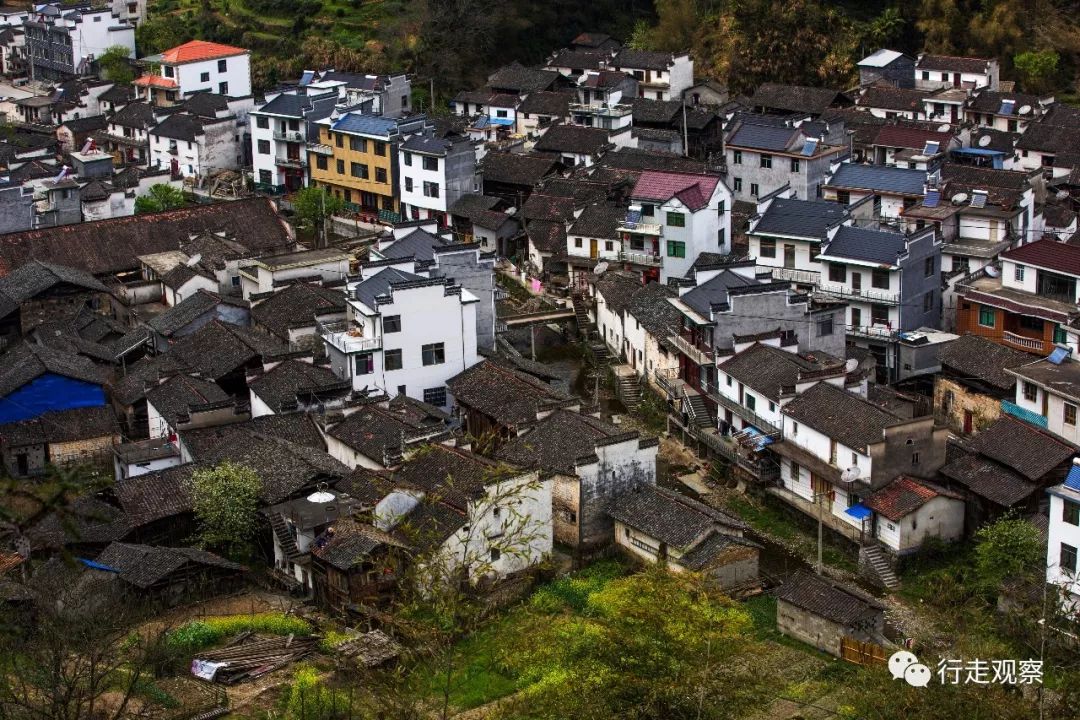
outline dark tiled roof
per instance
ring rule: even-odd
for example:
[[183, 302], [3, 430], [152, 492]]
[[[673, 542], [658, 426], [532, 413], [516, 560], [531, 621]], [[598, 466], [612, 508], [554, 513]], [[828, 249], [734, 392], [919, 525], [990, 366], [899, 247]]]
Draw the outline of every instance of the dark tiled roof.
[[539, 191], [532, 194], [523, 204], [521, 210], [521, 215], [526, 221], [539, 220], [564, 223], [572, 220], [575, 207], [574, 198], [548, 195]]
[[72, 119], [63, 122], [61, 126], [67, 128], [74, 133], [87, 133], [105, 129], [109, 121], [105, 115], [92, 116]]
[[69, 545], [92, 544], [103, 544], [120, 539], [126, 535], [132, 527], [125, 512], [91, 495], [86, 495], [75, 500], [71, 504], [51, 512], [26, 532], [33, 550], [56, 549]]
[[1032, 265], [1073, 275], [1080, 276], [1080, 247], [1061, 243], [1048, 239], [1041, 239], [1001, 253], [1002, 258]]
[[672, 65], [672, 57], [671, 53], [623, 48], [618, 52], [612, 63], [615, 68], [645, 69], [665, 71]]
[[497, 70], [488, 77], [488, 85], [493, 88], [510, 90], [522, 94], [535, 91], [541, 91], [549, 89], [559, 77], [558, 72], [552, 71], [527, 68], [516, 61]]
[[681, 325], [682, 313], [667, 300], [677, 296], [677, 292], [668, 285], [660, 283], [648, 283], [634, 292], [624, 311], [638, 321], [644, 329], [656, 338], [665, 338], [670, 334], [677, 333]]
[[401, 547], [405, 545], [397, 538], [370, 525], [361, 524], [351, 519], [345, 518], [336, 520], [323, 537], [323, 543], [313, 546], [312, 554], [339, 570], [348, 571], [368, 558], [373, 551], [380, 547], [387, 546]]
[[520, 113], [542, 115], [562, 118], [569, 116], [569, 105], [573, 98], [569, 93], [561, 92], [542, 91], [530, 93], [516, 110]]
[[740, 121], [730, 134], [727, 141], [730, 146], [778, 152], [784, 152], [791, 148], [796, 141], [802, 134], [800, 129], [761, 122], [759, 118]]
[[281, 291], [262, 301], [251, 310], [251, 316], [254, 323], [284, 340], [288, 338], [289, 329], [314, 326], [316, 316], [320, 315], [345, 312], [346, 296], [340, 289], [325, 288], [314, 284], [298, 282], [291, 284]]
[[229, 109], [227, 96], [210, 92], [198, 92], [188, 97], [182, 104], [184, 109], [193, 114], [202, 117], [212, 118], [217, 117], [219, 112], [226, 111]]
[[0, 277], [0, 304], [6, 307], [8, 303], [20, 304], [32, 299], [38, 295], [59, 285], [70, 285], [85, 291], [104, 293], [109, 292], [107, 288], [91, 274], [81, 269], [34, 260], [16, 269], [4, 277]]
[[1009, 416], [1003, 416], [995, 422], [972, 437], [967, 444], [970, 449], [1015, 471], [1031, 481], [1039, 480], [1074, 456], [1076, 448], [1028, 424]]
[[616, 271], [604, 273], [595, 283], [595, 292], [604, 299], [608, 310], [617, 314], [621, 314], [629, 307], [634, 295], [643, 285], [642, 281], [636, 274]]
[[[138, 269], [138, 256], [177, 249], [193, 235], [204, 231], [224, 232], [252, 251], [284, 250], [292, 245], [285, 226], [269, 200], [264, 197], [200, 205], [173, 210], [12, 233], [0, 236], [0, 276], [34, 259], [80, 268], [97, 276]], [[108, 243], [101, 242], [102, 237], [110, 238]]]
[[863, 501], [865, 505], [877, 513], [893, 521], [898, 521], [937, 497], [944, 497], [954, 499], [961, 499], [959, 495], [932, 483], [901, 475]]
[[388, 295], [395, 284], [409, 283], [424, 279], [423, 277], [391, 267], [386, 267], [364, 280], [355, 287], [355, 298], [369, 307], [373, 309], [377, 306], [377, 298]]
[[126, 105], [109, 118], [109, 123], [146, 131], [156, 123], [155, 108], [146, 102], [134, 102]]
[[602, 167], [635, 171], [655, 170], [662, 171], [694, 173], [702, 173], [706, 171], [706, 167], [703, 162], [671, 153], [627, 148], [621, 148], [607, 152], [596, 164]]
[[[793, 353], [774, 347], [756, 343], [723, 362], [718, 369], [775, 402], [779, 402], [781, 387], [795, 387], [800, 373], [819, 370], [829, 366], [826, 363], [808, 360]], [[843, 364], [838, 361], [838, 371], [843, 372]]]
[[288, 353], [288, 347], [274, 337], [214, 319], [194, 333], [183, 337], [170, 348], [168, 354], [176, 356], [185, 366], [198, 371], [206, 378], [218, 379], [256, 360], [261, 360]]
[[633, 491], [624, 494], [613, 502], [608, 511], [612, 518], [673, 548], [686, 549], [718, 525], [740, 531], [749, 528], [744, 522], [725, 513], [666, 488], [649, 485], [643, 485]]
[[885, 606], [865, 593], [804, 571], [799, 571], [778, 589], [776, 595], [778, 600], [786, 602], [830, 621], [846, 626], [858, 624], [879, 616], [883, 613]]
[[610, 53], [598, 50], [585, 50], [564, 48], [556, 51], [545, 64], [549, 67], [564, 67], [579, 70], [599, 69], [604, 61], [611, 57]]
[[773, 234], [812, 238], [825, 241], [828, 229], [844, 220], [847, 215], [846, 207], [838, 203], [818, 200], [807, 200], [776, 198], [770, 204], [754, 228], [755, 233]]
[[867, 445], [884, 440], [883, 432], [886, 427], [900, 422], [900, 418], [854, 395], [827, 383], [819, 382], [786, 404], [782, 413], [859, 452], [866, 452]]
[[491, 152], [487, 154], [481, 162], [481, 168], [483, 176], [485, 182], [498, 182], [532, 187], [549, 174], [555, 171], [558, 164], [554, 158], [540, 155], [527, 155], [512, 153]]
[[635, 125], [642, 124], [666, 124], [673, 123], [680, 116], [682, 109], [682, 102], [678, 100], [666, 101], [642, 98], [632, 98], [633, 120]]
[[165, 580], [174, 573], [190, 565], [194, 565], [226, 571], [239, 572], [244, 570], [243, 566], [211, 553], [193, 548], [169, 548], [115, 542], [111, 544], [96, 558], [95, 562], [115, 570], [120, 579], [142, 589], [149, 588]]
[[194, 142], [205, 133], [203, 126], [203, 121], [199, 116], [182, 112], [170, 115], [163, 120], [149, 131], [151, 135], [173, 139]]
[[832, 239], [824, 246], [822, 254], [830, 258], [861, 261], [891, 266], [897, 266], [899, 257], [906, 250], [906, 237], [901, 233], [846, 226], [841, 226], [836, 232]]
[[749, 100], [752, 106], [788, 112], [804, 113], [819, 115], [835, 104], [842, 104], [847, 99], [841, 92], [832, 89], [770, 83], [763, 83]]
[[53, 348], [28, 342], [24, 342], [2, 355], [3, 369], [0, 373], [0, 398], [4, 397], [47, 372], [73, 379], [95, 384], [103, 385], [105, 381], [104, 373], [87, 358]]
[[924, 90], [912, 89], [880, 85], [873, 85], [866, 88], [857, 100], [857, 105], [866, 107], [900, 111], [922, 111], [922, 102], [930, 93]]
[[1073, 158], [1080, 153], [1080, 135], [1076, 132], [1080, 124], [1067, 126], [1051, 124], [1045, 117], [1040, 121], [1029, 124], [1017, 141], [1016, 148], [1023, 150], [1031, 150]]
[[723, 270], [718, 274], [680, 296], [682, 302], [702, 315], [706, 318], [710, 318], [713, 308], [728, 303], [730, 299], [730, 289], [770, 284], [766, 281], [746, 277], [731, 270]]
[[504, 427], [515, 427], [535, 423], [538, 409], [547, 403], [567, 400], [568, 395], [525, 373], [504, 366], [489, 358], [447, 381], [447, 386], [456, 402], [483, 413]]
[[906, 168], [850, 163], [842, 163], [830, 179], [827, 185], [841, 188], [866, 189], [878, 192], [918, 196], [923, 195], [927, 176], [925, 171]]
[[215, 383], [185, 375], [177, 375], [146, 391], [146, 399], [161, 415], [164, 420], [175, 430], [180, 420], [187, 417], [193, 407], [210, 403], [217, 403], [230, 400], [229, 396]]
[[535, 427], [525, 434], [512, 439], [500, 448], [495, 456], [499, 459], [523, 468], [536, 468], [542, 471], [574, 475], [577, 461], [594, 455], [597, 442], [619, 436], [636, 437], [636, 432], [629, 432], [593, 417], [566, 410], [558, 410], [537, 423]]
[[338, 378], [330, 369], [293, 359], [289, 359], [280, 363], [258, 378], [249, 382], [249, 389], [276, 413], [294, 408], [299, 398], [308, 397], [317, 392], [336, 389], [348, 392], [341, 385], [349, 383]]
[[945, 71], [979, 74], [987, 72], [988, 60], [981, 58], [927, 54], [923, 54], [916, 60], [916, 68], [920, 70]]
[[981, 381], [1001, 390], [1010, 390], [1016, 385], [1016, 378], [1004, 371], [1008, 368], [1015, 368], [1031, 362], [1031, 356], [1027, 353], [1010, 348], [978, 335], [965, 335], [946, 344], [941, 350], [941, 365], [964, 378], [970, 378]]
[[976, 495], [987, 499], [1003, 507], [1007, 508], [1028, 498], [1040, 488], [1037, 484], [1025, 480], [1022, 476], [999, 464], [975, 454], [968, 454], [949, 462], [940, 471], [944, 476], [959, 483]]
[[243, 307], [247, 307], [247, 301], [220, 295], [201, 289], [148, 321], [147, 325], [156, 332], [167, 337], [184, 328], [207, 313], [211, 312], [220, 304], [228, 304]]
[[475, 226], [483, 228], [496, 230], [512, 218], [511, 216], [497, 209], [504, 203], [500, 198], [476, 194], [464, 194], [449, 209], [450, 214], [466, 218]]
[[[969, 101], [967, 109], [976, 112], [998, 114], [1001, 109], [1003, 100], [1012, 100], [1014, 104], [1014, 113], [1009, 114], [1015, 116], [1015, 111], [1024, 106], [1035, 108], [1039, 107], [1040, 96], [1013, 92], [1000, 92], [988, 90], [979, 90]], [[1025, 116], [1017, 116], [1022, 118]]]
[[406, 463], [392, 474], [392, 480], [395, 486], [418, 489], [438, 496], [438, 500], [460, 511], [467, 511], [470, 501], [474, 501], [483, 495], [487, 485], [507, 477], [508, 470], [505, 466], [470, 452], [440, 444], [431, 444], [422, 448], [412, 455]]
[[378, 464], [384, 464], [384, 457], [398, 455], [406, 442], [420, 432], [436, 429], [440, 423], [417, 422], [408, 413], [382, 407], [374, 403], [369, 403], [347, 416], [344, 420], [330, 428], [328, 434]]
[[99, 406], [48, 412], [37, 419], [0, 425], [0, 443], [10, 446], [22, 444], [32, 444], [27, 441], [61, 443], [120, 436], [120, 425], [111, 406]]
[[596, 155], [610, 143], [607, 131], [599, 128], [560, 124], [551, 126], [536, 144], [534, 149], [538, 152], [548, 152]]
[[113, 491], [131, 526], [137, 528], [159, 520], [176, 517], [192, 511], [192, 502], [189, 483], [192, 472], [196, 469], [196, 465], [186, 464], [121, 480], [116, 483]]
[[574, 221], [568, 232], [571, 235], [615, 240], [620, 238], [617, 228], [624, 219], [626, 214], [625, 208], [605, 203], [595, 203], [586, 207]]
[[526, 230], [530, 243], [542, 253], [555, 254], [566, 250], [566, 227], [564, 223], [541, 220], [532, 220], [527, 223]]

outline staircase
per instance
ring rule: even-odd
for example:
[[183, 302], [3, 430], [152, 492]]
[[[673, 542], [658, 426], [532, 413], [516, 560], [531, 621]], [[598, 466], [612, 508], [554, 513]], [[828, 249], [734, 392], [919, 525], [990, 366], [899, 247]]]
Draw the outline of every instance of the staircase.
[[873, 579], [889, 590], [896, 590], [900, 585], [900, 581], [887, 561], [881, 548], [876, 545], [868, 545], [860, 548], [860, 567], [866, 572], [870, 574]]
[[591, 352], [597, 364], [599, 365], [607, 363], [612, 358], [605, 343], [600, 342], [598, 343], [591, 343], [589, 346]]
[[579, 337], [588, 337], [592, 329], [592, 324], [589, 318], [587, 307], [587, 303], [583, 295], [575, 292], [572, 296], [572, 302], [578, 330]]
[[638, 376], [634, 373], [627, 373], [619, 375], [617, 383], [618, 396], [628, 410], [634, 410], [641, 404], [641, 393]]
[[712, 427], [713, 421], [705, 402], [701, 395], [697, 394], [684, 393], [683, 398], [684, 407], [689, 417], [691, 424], [696, 427]]
[[277, 512], [270, 512], [270, 521], [271, 527], [286, 558], [290, 561], [294, 562], [302, 557], [294, 538], [282, 514]]

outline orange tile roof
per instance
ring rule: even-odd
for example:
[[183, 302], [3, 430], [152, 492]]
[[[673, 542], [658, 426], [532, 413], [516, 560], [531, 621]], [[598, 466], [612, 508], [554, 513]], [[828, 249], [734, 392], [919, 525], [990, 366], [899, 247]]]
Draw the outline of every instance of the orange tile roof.
[[135, 85], [148, 87], [150, 86], [166, 88], [174, 88], [178, 87], [176, 80], [166, 78], [159, 75], [148, 74], [139, 77], [134, 82]]
[[193, 62], [244, 54], [250, 52], [245, 48], [198, 40], [193, 40], [163, 52], [161, 58], [164, 63], [176, 64]]

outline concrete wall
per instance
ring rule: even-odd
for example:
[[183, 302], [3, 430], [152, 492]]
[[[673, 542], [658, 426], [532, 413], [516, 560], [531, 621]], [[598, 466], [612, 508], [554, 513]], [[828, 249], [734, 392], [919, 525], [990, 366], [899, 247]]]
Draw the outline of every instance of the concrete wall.
[[479, 348], [493, 350], [495, 343], [495, 292], [494, 258], [482, 258], [476, 250], [468, 249], [460, 252], [446, 253], [439, 253], [437, 257], [437, 267], [430, 271], [433, 277], [437, 276], [451, 278], [478, 299], [476, 305], [476, 341]]
[[[777, 627], [781, 633], [804, 642], [826, 653], [839, 657], [841, 652], [841, 641], [844, 636], [851, 636], [859, 640], [872, 641], [877, 638], [851, 628], [847, 628], [826, 619], [810, 613], [783, 600], [777, 602]], [[879, 621], [878, 634], [883, 630], [883, 616]]]
[[600, 446], [595, 449], [600, 462], [575, 467], [580, 484], [578, 513], [581, 545], [587, 547], [606, 545], [612, 540], [613, 525], [607, 509], [614, 500], [642, 485], [656, 485], [656, 461], [658, 446], [639, 448], [639, 441], [636, 437], [614, 444]]
[[937, 374], [934, 380], [934, 391], [933, 404], [935, 411], [935, 421], [947, 427], [952, 431], [959, 434], [963, 433], [965, 413], [970, 412], [972, 420], [972, 429], [976, 432], [990, 425], [1001, 416], [1001, 405], [999, 397], [976, 392], [945, 375]]
[[577, 476], [569, 476], [560, 474], [553, 477], [552, 504], [553, 534], [554, 541], [572, 547], [578, 547], [580, 540], [579, 521], [580, 499], [580, 484]]
[[[1080, 573], [1072, 573], [1060, 566], [1061, 559], [1062, 543], [1067, 544], [1080, 549], [1080, 526], [1065, 522], [1063, 512], [1066, 500], [1058, 492], [1071, 495], [1070, 491], [1063, 489], [1056, 489], [1050, 493], [1048, 541], [1046, 561], [1047, 566], [1046, 575], [1047, 582], [1058, 585], [1066, 595], [1065, 600], [1075, 607], [1080, 600]], [[1070, 497], [1069, 502], [1076, 502], [1080, 499]]]
[[915, 511], [895, 522], [880, 516], [875, 516], [875, 536], [888, 548], [898, 555], [903, 555], [917, 552], [928, 538], [936, 538], [948, 542], [959, 540], [963, 536], [965, 508], [963, 500], [939, 496], [934, 498]]
[[[727, 148], [726, 155], [732, 189], [736, 200], [754, 202], [788, 184], [798, 199], [818, 199], [820, 186], [828, 175], [831, 163], [835, 163], [845, 149], [841, 148], [812, 158], [774, 153], [763, 153], [771, 156], [771, 168], [761, 167], [761, 151]], [[737, 152], [741, 153], [741, 162], [735, 162]], [[736, 183], [736, 179], [741, 180], [741, 190]], [[753, 185], [757, 185], [757, 194], [753, 193]], [[793, 168], [796, 161], [799, 169]]]

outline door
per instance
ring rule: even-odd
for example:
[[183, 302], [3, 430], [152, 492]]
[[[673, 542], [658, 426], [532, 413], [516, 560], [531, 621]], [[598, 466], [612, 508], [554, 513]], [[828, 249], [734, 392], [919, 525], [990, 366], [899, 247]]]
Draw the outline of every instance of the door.
[[858, 272], [851, 272], [851, 280], [852, 290], [853, 294], [857, 295], [861, 294], [861, 290], [862, 274]]
[[29, 474], [28, 461], [28, 455], [25, 453], [18, 453], [16, 456], [17, 474], [20, 476], [26, 476]]
[[960, 87], [961, 83], [961, 73], [953, 73], [953, 87]]
[[861, 319], [861, 308], [851, 308], [851, 326], [856, 329], [860, 328], [862, 326]]
[[795, 246], [790, 244], [784, 244], [784, 267], [792, 270], [795, 266]]
[[811, 486], [814, 496], [814, 502], [821, 502], [827, 512], [831, 512], [835, 496], [835, 491], [831, 483], [811, 473]]
[[973, 429], [973, 413], [969, 410], [965, 410], [963, 414], [963, 432], [966, 434], [970, 434]]
[[598, 258], [598, 240], [595, 238], [590, 238], [590, 258], [594, 260]]

